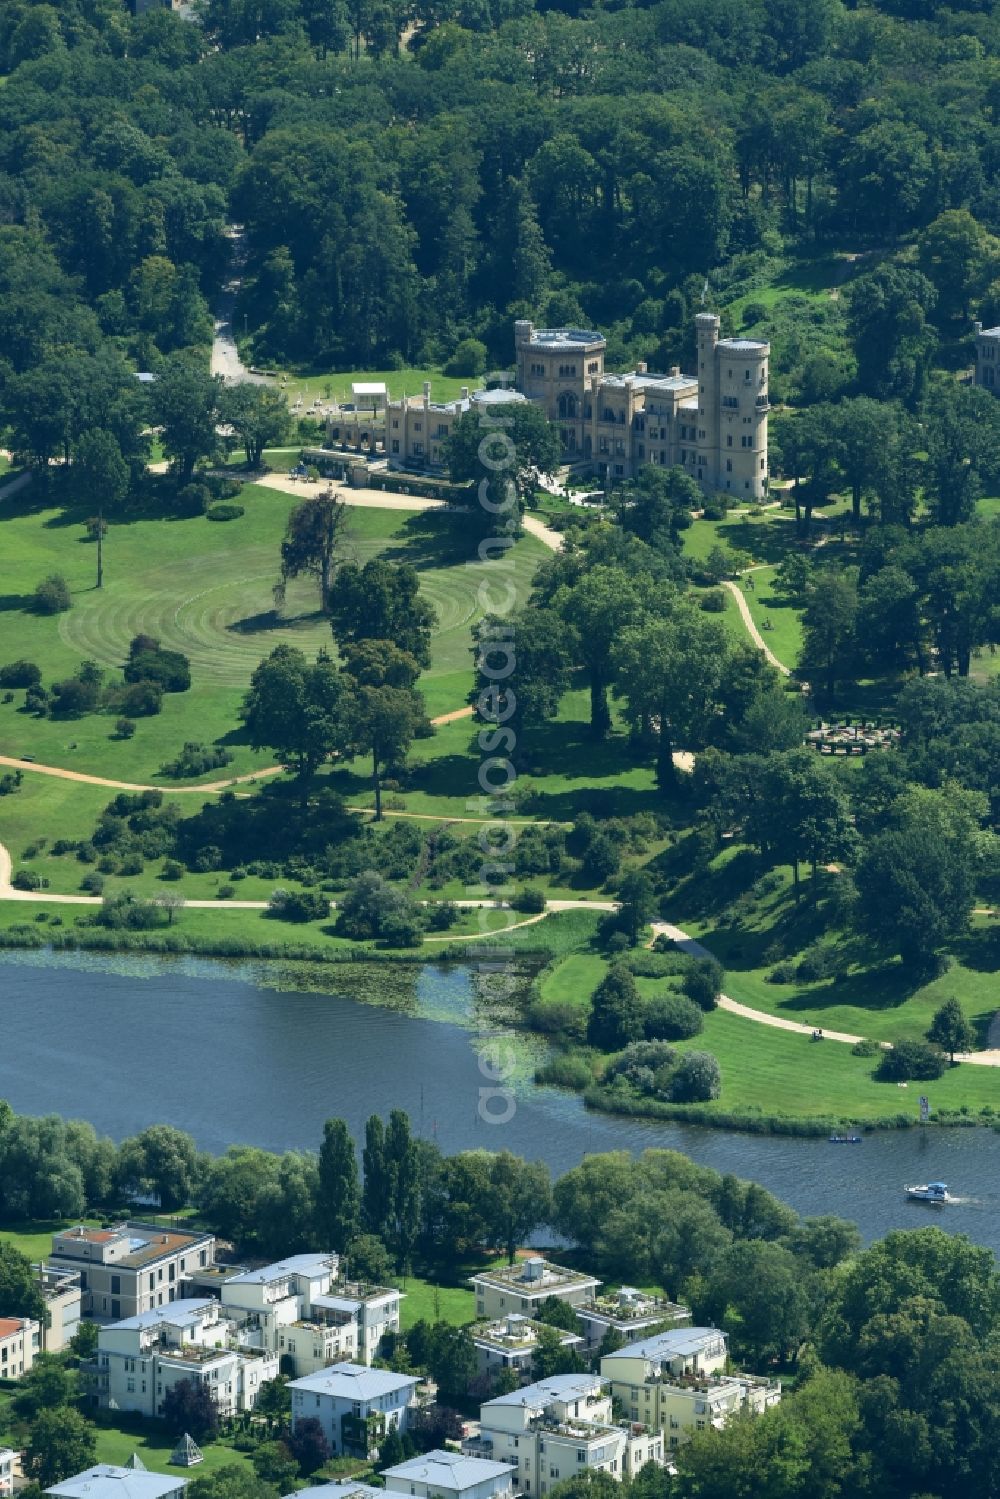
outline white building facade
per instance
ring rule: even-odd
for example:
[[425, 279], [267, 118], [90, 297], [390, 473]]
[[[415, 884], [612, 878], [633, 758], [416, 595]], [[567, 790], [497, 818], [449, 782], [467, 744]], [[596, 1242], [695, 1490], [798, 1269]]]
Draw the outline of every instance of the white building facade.
[[92, 1391], [100, 1408], [136, 1412], [149, 1417], [161, 1417], [166, 1395], [175, 1384], [188, 1380], [205, 1385], [223, 1417], [253, 1410], [262, 1383], [277, 1376], [280, 1362], [274, 1353], [240, 1343], [239, 1328], [214, 1299], [173, 1303], [100, 1328], [97, 1356], [89, 1371]]
[[293, 1432], [301, 1421], [310, 1418], [319, 1420], [332, 1454], [367, 1457], [377, 1451], [383, 1437], [392, 1428], [405, 1433], [418, 1382], [417, 1378], [348, 1362], [342, 1362], [327, 1369], [291, 1382]]

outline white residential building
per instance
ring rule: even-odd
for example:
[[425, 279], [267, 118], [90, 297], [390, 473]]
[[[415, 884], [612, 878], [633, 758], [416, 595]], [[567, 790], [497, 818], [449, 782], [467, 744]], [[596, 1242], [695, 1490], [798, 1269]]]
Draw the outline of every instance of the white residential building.
[[[475, 1324], [469, 1330], [477, 1355], [477, 1373], [481, 1378], [492, 1379], [504, 1369], [513, 1369], [524, 1383], [530, 1381], [534, 1357], [539, 1341], [539, 1330], [542, 1325], [519, 1312], [514, 1312], [495, 1321]], [[584, 1346], [583, 1336], [559, 1329], [551, 1329], [559, 1334], [560, 1346], [577, 1350]]]
[[615, 1295], [597, 1296], [576, 1309], [587, 1350], [597, 1349], [608, 1332], [613, 1332], [627, 1344], [643, 1338], [654, 1329], [668, 1323], [677, 1326], [691, 1324], [691, 1313], [688, 1308], [628, 1286], [622, 1286]]
[[436, 1449], [385, 1470], [386, 1492], [421, 1499], [512, 1499], [516, 1469], [514, 1465], [440, 1449]]
[[320, 1315], [330, 1317], [344, 1315], [354, 1320], [358, 1328], [357, 1343], [359, 1360], [370, 1365], [383, 1349], [384, 1340], [400, 1331], [400, 1305], [403, 1293], [392, 1287], [382, 1287], [363, 1282], [341, 1280], [333, 1286], [329, 1295], [317, 1297], [312, 1305]]
[[43, 1351], [54, 1353], [64, 1350], [79, 1329], [83, 1291], [79, 1272], [46, 1263], [32, 1265], [36, 1283], [46, 1301], [48, 1324], [42, 1330]]
[[398, 1332], [401, 1293], [396, 1289], [337, 1279], [339, 1258], [333, 1253], [296, 1255], [256, 1270], [242, 1271], [225, 1279], [220, 1290], [223, 1306], [239, 1317], [250, 1330], [259, 1329], [261, 1345], [285, 1359], [294, 1377], [303, 1377], [339, 1362], [356, 1360], [369, 1364], [380, 1353], [385, 1335]]
[[358, 1322], [351, 1314], [320, 1305], [337, 1279], [338, 1258], [336, 1254], [298, 1254], [259, 1269], [243, 1271], [225, 1279], [221, 1289], [221, 1300], [226, 1313], [240, 1322], [248, 1340], [276, 1354], [293, 1377], [305, 1376], [344, 1360], [352, 1360], [358, 1352]]
[[100, 1464], [48, 1488], [44, 1492], [62, 1499], [180, 1499], [188, 1480], [177, 1475], [163, 1475], [139, 1469]]
[[647, 1462], [663, 1464], [663, 1435], [637, 1424], [625, 1427], [613, 1423], [607, 1381], [594, 1374], [560, 1374], [482, 1404], [480, 1415], [480, 1434], [463, 1442], [464, 1453], [509, 1463], [516, 1468], [515, 1490], [526, 1495], [543, 1496], [559, 1483], [586, 1470], [605, 1471], [617, 1480], [636, 1474]]
[[663, 1433], [668, 1451], [679, 1446], [694, 1430], [722, 1427], [731, 1416], [744, 1410], [759, 1414], [781, 1400], [781, 1388], [777, 1380], [723, 1371], [727, 1355], [726, 1334], [711, 1328], [673, 1329], [603, 1356], [600, 1371], [610, 1383], [612, 1395], [622, 1402], [631, 1418]]
[[277, 1355], [241, 1341], [242, 1333], [217, 1301], [208, 1299], [176, 1302], [100, 1328], [97, 1356], [89, 1371], [98, 1405], [104, 1409], [132, 1411], [153, 1417], [162, 1415], [164, 1398], [172, 1386], [188, 1379], [204, 1384], [224, 1417], [253, 1409], [262, 1383], [277, 1376], [279, 1365]]
[[0, 1448], [0, 1495], [2, 1499], [6, 1499], [13, 1494], [13, 1488], [15, 1453], [11, 1448]]
[[293, 1432], [301, 1420], [312, 1418], [319, 1420], [334, 1455], [368, 1456], [377, 1450], [386, 1431], [393, 1427], [402, 1432], [407, 1429], [409, 1413], [419, 1381], [414, 1377], [343, 1361], [322, 1371], [291, 1382]]
[[472, 1277], [470, 1281], [475, 1290], [477, 1317], [495, 1319], [503, 1317], [512, 1312], [520, 1312], [530, 1317], [536, 1316], [538, 1307], [551, 1296], [577, 1307], [592, 1299], [600, 1284], [596, 1278], [552, 1263], [537, 1255], [532, 1255], [512, 1265], [482, 1272]]
[[42, 1339], [40, 1323], [30, 1318], [4, 1317], [0, 1319], [0, 1378], [17, 1379], [29, 1371], [35, 1358], [42, 1350]]

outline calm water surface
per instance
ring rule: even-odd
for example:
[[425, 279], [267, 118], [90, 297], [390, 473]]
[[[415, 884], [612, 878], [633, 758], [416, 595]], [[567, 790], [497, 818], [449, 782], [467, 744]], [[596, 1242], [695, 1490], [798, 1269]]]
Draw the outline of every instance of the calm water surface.
[[[202, 1148], [217, 1152], [236, 1142], [276, 1149], [317, 1148], [325, 1118], [343, 1116], [358, 1139], [369, 1114], [400, 1106], [410, 1114], [415, 1129], [449, 1152], [471, 1147], [508, 1148], [564, 1172], [589, 1152], [659, 1146], [681, 1150], [700, 1163], [759, 1181], [804, 1214], [832, 1212], [854, 1219], [869, 1239], [896, 1227], [939, 1223], [1000, 1250], [1000, 1136], [984, 1129], [895, 1131], [867, 1137], [859, 1147], [835, 1147], [823, 1141], [762, 1137], [588, 1113], [575, 1096], [532, 1085], [533, 1041], [517, 1042], [516, 1109], [508, 1123], [490, 1126], [480, 1118], [480, 1047], [496, 1025], [480, 1013], [470, 976], [464, 969], [358, 970], [295, 971], [197, 961], [0, 953], [0, 1092], [18, 1112], [84, 1118], [117, 1140], [159, 1120], [190, 1130]], [[963, 1200], [944, 1211], [905, 1202], [901, 1189], [906, 1180], [944, 1179]], [[360, 1002], [354, 996], [372, 985], [391, 990], [392, 1007]]]

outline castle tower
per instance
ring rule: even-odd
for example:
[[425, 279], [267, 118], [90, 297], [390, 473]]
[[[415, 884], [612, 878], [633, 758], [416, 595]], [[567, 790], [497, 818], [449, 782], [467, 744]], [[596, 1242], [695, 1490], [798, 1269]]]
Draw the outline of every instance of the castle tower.
[[719, 341], [720, 320], [718, 315], [711, 313], [700, 313], [695, 318], [697, 347], [698, 407], [697, 453], [698, 470], [697, 477], [707, 493], [713, 493], [719, 486], [720, 439], [719, 424], [720, 397], [717, 352]]
[[733, 338], [721, 340], [715, 350], [718, 376], [717, 447], [718, 467], [715, 488], [735, 499], [753, 502], [763, 498], [767, 491], [767, 415], [769, 408], [768, 383], [770, 344], [759, 340]]

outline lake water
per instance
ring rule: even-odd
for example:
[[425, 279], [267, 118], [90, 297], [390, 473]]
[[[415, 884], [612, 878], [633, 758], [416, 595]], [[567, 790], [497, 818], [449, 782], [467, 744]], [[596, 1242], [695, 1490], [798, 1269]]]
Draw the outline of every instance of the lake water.
[[[17, 1112], [83, 1118], [117, 1140], [157, 1121], [188, 1129], [201, 1147], [218, 1153], [234, 1142], [276, 1149], [317, 1148], [325, 1118], [342, 1116], [358, 1139], [369, 1114], [400, 1106], [410, 1114], [414, 1129], [449, 1152], [465, 1148], [505, 1149], [546, 1161], [555, 1175], [574, 1165], [588, 1152], [660, 1146], [680, 1150], [702, 1164], [760, 1182], [805, 1215], [832, 1212], [855, 1220], [868, 1240], [894, 1228], [939, 1223], [1000, 1251], [1000, 1136], [986, 1129], [915, 1129], [870, 1135], [861, 1146], [834, 1146], [823, 1140], [754, 1136], [587, 1112], [577, 1097], [530, 1082], [536, 1044], [530, 1037], [516, 1041], [513, 1113], [504, 1124], [483, 1122], [479, 1091], [492, 1085], [480, 1067], [480, 1051], [497, 1028], [478, 1000], [469, 972], [459, 968], [324, 969], [43, 953], [0, 953], [0, 1093]], [[963, 1200], [943, 1211], [907, 1202], [901, 1194], [905, 1181], [943, 1179]], [[363, 1003], [356, 996], [375, 985], [388, 1004]], [[490, 1107], [508, 1113], [499, 1098]]]

